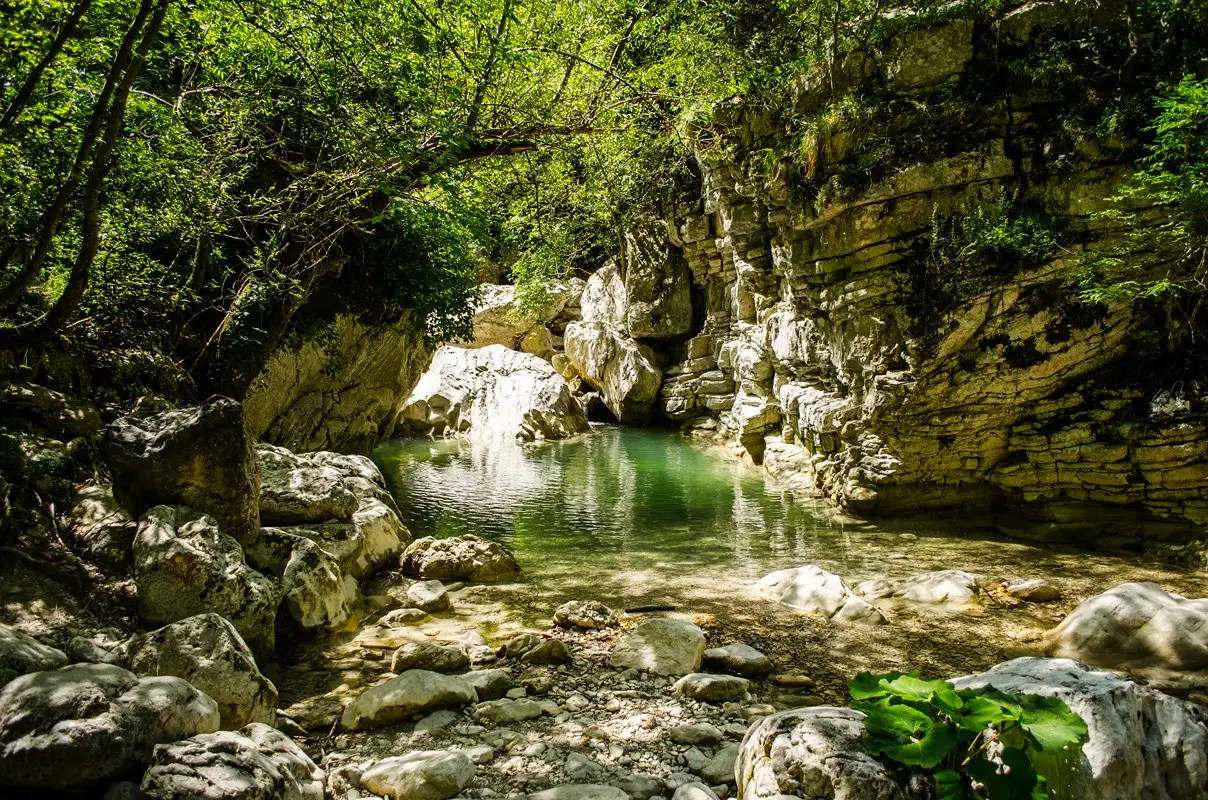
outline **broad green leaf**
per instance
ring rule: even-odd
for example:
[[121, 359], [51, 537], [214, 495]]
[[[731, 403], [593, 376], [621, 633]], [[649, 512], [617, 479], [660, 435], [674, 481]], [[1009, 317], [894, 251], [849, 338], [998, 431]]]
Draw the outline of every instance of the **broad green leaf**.
[[892, 679], [883, 678], [881, 682], [891, 693], [907, 701], [928, 703], [946, 711], [954, 711], [963, 707], [963, 702], [950, 683], [942, 680], [921, 680], [916, 673], [901, 675]]
[[925, 714], [908, 705], [892, 703], [891, 698], [883, 698], [875, 703], [865, 702], [852, 705], [866, 714], [865, 727], [868, 734], [867, 745], [870, 753], [885, 756], [904, 765], [931, 769], [938, 765], [950, 753], [957, 743], [954, 726], [944, 723], [937, 723]]
[[962, 707], [962, 701], [949, 682], [939, 680], [926, 681], [920, 678], [917, 672], [907, 673], [893, 672], [877, 675], [862, 671], [848, 684], [853, 699], [859, 700], [893, 696], [904, 702], [920, 704], [929, 704], [946, 711], [953, 711]]
[[982, 692], [961, 692], [964, 703], [960, 720], [962, 726], [978, 732], [992, 725], [1009, 720], [1013, 721], [1018, 720], [1022, 710], [1021, 706], [1011, 698], [999, 692], [989, 690]]
[[961, 774], [951, 770], [942, 770], [934, 774], [936, 785], [937, 800], [961, 800], [964, 795]]
[[856, 700], [862, 700], [882, 697], [889, 693], [884, 682], [891, 680], [907, 675], [906, 673], [892, 672], [881, 675], [877, 675], [867, 672], [860, 672], [854, 679], [849, 682], [849, 690], [852, 698]]
[[1019, 722], [1031, 742], [1042, 750], [1058, 750], [1081, 743], [1089, 731], [1080, 716], [1071, 711], [1061, 698], [1026, 696], [1021, 699], [1022, 713]]

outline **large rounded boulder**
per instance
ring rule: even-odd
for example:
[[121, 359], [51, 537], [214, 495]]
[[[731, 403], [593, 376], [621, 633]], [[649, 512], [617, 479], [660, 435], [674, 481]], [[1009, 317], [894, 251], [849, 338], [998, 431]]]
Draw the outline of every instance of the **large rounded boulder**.
[[405, 573], [428, 579], [452, 581], [492, 582], [509, 580], [520, 573], [520, 567], [513, 555], [501, 544], [468, 534], [441, 539], [426, 537], [415, 541], [407, 549], [402, 558], [402, 568]]
[[1208, 599], [1188, 599], [1169, 593], [1154, 582], [1122, 584], [1084, 601], [1046, 636], [1045, 645], [1048, 654], [1070, 658], [1105, 667], [1150, 669], [1178, 672], [1208, 671]]
[[232, 624], [218, 614], [209, 613], [193, 616], [151, 632], [136, 636], [122, 647], [125, 665], [134, 673], [144, 676], [168, 675], [184, 679], [211, 697], [218, 705], [222, 729], [233, 730], [252, 722], [270, 723], [274, 721], [278, 698], [277, 688], [259, 670], [252, 653]]
[[154, 746], [217, 730], [221, 720], [216, 702], [179, 677], [140, 677], [120, 667], [106, 664], [79, 664], [19, 677], [0, 689], [0, 785], [59, 791], [94, 786], [149, 763]]
[[140, 615], [149, 624], [163, 625], [208, 612], [218, 613], [230, 621], [255, 653], [264, 657], [271, 652], [275, 643], [274, 622], [281, 596], [279, 588], [273, 580], [250, 568], [238, 541], [220, 531], [214, 517], [181, 507], [159, 506], [149, 510], [140, 520], [134, 543], [135, 574]]

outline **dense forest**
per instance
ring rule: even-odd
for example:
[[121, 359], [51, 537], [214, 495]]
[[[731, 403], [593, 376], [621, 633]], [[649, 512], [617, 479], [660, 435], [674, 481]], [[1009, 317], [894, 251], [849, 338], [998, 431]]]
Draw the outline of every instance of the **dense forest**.
[[1208, 0], [0, 0], [0, 797], [138, 800], [1195, 800], [1208, 790]]
[[[619, 231], [639, 212], [675, 207], [695, 192], [691, 151], [719, 104], [736, 97], [776, 105], [792, 78], [819, 64], [836, 71], [841, 53], [871, 46], [900, 28], [950, 16], [995, 13], [1000, 3], [914, 3], [891, 10], [877, 2], [446, 3], [350, 4], [251, 2], [22, 2], [5, 3], [0, 39], [3, 115], [0, 125], [5, 320], [2, 345], [26, 366], [52, 343], [69, 342], [89, 359], [107, 384], [179, 385], [196, 397], [215, 389], [239, 396], [271, 351], [301, 324], [308, 301], [334, 290], [367, 313], [397, 314], [406, 307], [434, 341], [467, 333], [469, 299], [478, 276], [504, 276], [539, 295], [542, 280], [593, 267], [618, 249]], [[1151, 145], [1135, 191], [1178, 211], [1159, 235], [1176, 239], [1186, 255], [1157, 280], [1112, 274], [1091, 291], [1198, 292], [1204, 264], [1206, 95], [1202, 43], [1186, 37], [1205, 17], [1198, 1], [1141, 0], [1122, 8], [1128, 35], [1112, 38], [1085, 24], [1075, 40], [1055, 42], [1029, 70], [1080, 101], [1066, 110], [1069, 135], [1141, 137]], [[831, 86], [837, 109], [882, 102]], [[785, 119], [786, 133], [808, 140], [811, 121]], [[1116, 10], [1074, 3], [1074, 13], [1110, 15]]]

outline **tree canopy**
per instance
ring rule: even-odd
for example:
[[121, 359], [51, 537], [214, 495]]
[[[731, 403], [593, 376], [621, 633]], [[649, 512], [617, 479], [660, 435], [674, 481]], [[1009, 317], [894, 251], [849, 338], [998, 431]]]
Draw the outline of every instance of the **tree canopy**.
[[731, 96], [759, 97], [816, 62], [832, 62], [846, 48], [867, 46], [909, 21], [1000, 6], [995, 0], [950, 4], [916, 0], [891, 11], [882, 0], [578, 0], [402, 0], [393, 4], [348, 0], [3, 0], [0, 4], [0, 287], [0, 348], [16, 353], [68, 334], [108, 370], [164, 368], [210, 389], [239, 393], [316, 297], [353, 293], [362, 312], [408, 317], [435, 341], [466, 333], [475, 277], [502, 272], [526, 287], [600, 261], [614, 249], [627, 219], [645, 208], [670, 207], [694, 186], [685, 122]]

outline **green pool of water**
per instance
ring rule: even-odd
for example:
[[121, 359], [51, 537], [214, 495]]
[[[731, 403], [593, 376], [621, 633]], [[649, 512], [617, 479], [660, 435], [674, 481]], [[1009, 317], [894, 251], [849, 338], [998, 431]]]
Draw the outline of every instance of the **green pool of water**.
[[1174, 589], [1186, 576], [1132, 554], [1095, 553], [1008, 540], [967, 523], [922, 520], [868, 521], [845, 516], [826, 503], [796, 497], [780, 489], [761, 471], [668, 432], [604, 426], [574, 440], [521, 446], [458, 440], [393, 440], [374, 453], [414, 537], [471, 533], [502, 542], [514, 551], [524, 570], [525, 590], [549, 602], [560, 598], [593, 597], [627, 603], [743, 602], [752, 583], [770, 570], [815, 563], [849, 580], [902, 576], [922, 570], [956, 568], [1015, 578], [1043, 576], [1059, 582], [1074, 595], [1096, 592], [1123, 580], [1159, 580]]

